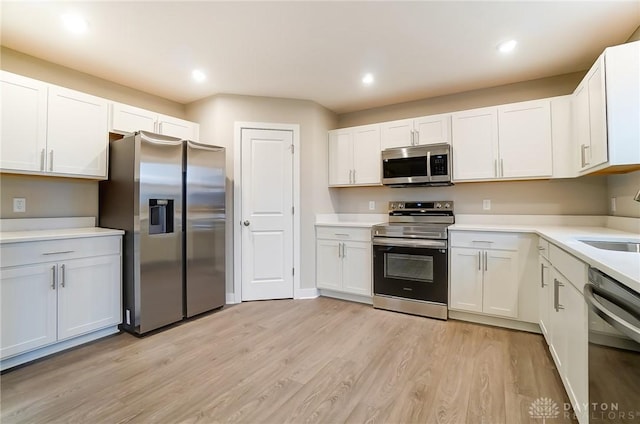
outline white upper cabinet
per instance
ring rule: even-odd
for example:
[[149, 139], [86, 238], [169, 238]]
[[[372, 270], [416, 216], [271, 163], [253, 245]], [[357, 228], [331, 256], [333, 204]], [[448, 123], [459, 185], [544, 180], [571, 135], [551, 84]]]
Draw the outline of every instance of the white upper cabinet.
[[65, 174], [78, 175], [101, 178], [107, 177], [108, 121], [108, 104], [107, 100], [57, 86], [49, 86], [49, 95], [47, 135], [48, 158], [47, 156], [48, 171], [58, 174]]
[[577, 176], [578, 166], [575, 153], [575, 144], [572, 131], [572, 95], [556, 97], [550, 99], [551, 113], [551, 123], [553, 156], [553, 178], [572, 178]]
[[110, 132], [122, 134], [128, 134], [140, 130], [147, 131], [189, 140], [198, 141], [199, 137], [199, 125], [196, 123], [165, 115], [160, 114], [140, 108], [118, 103], [112, 103]]
[[454, 113], [452, 118], [454, 173], [454, 181], [533, 178], [551, 177], [553, 172], [552, 157], [552, 136], [550, 103], [549, 99], [538, 100], [470, 110]]
[[594, 64], [573, 94], [573, 123], [576, 151], [580, 174], [598, 171], [609, 167], [618, 168], [624, 171], [640, 169], [640, 126], [637, 121], [640, 114], [640, 52], [640, 41], [607, 48]]
[[139, 130], [151, 132], [155, 132], [158, 114], [147, 110], [119, 103], [112, 103], [111, 108], [111, 118], [110, 131], [116, 133], [120, 133], [124, 134], [128, 133], [132, 133]]
[[1, 170], [31, 171], [35, 172], [44, 171], [44, 166], [46, 143], [47, 109], [47, 84], [39, 81], [6, 72], [0, 70], [0, 108], [2, 115], [2, 121], [0, 125], [0, 166]]
[[341, 129], [330, 131], [328, 136], [329, 172], [329, 186], [364, 185], [381, 185], [381, 179], [380, 171], [381, 163], [380, 132], [378, 124]]
[[500, 177], [505, 178], [551, 177], [553, 170], [552, 161], [552, 142], [550, 100], [537, 100], [535, 101], [512, 104], [498, 107], [498, 132], [500, 164]]
[[409, 119], [386, 122], [380, 124], [381, 138], [381, 147], [383, 150], [388, 148], [443, 143], [449, 143], [451, 130], [451, 114], [444, 114], [421, 117], [413, 119]]
[[435, 144], [440, 143], [451, 143], [451, 114], [443, 114], [441, 115], [433, 115], [414, 119], [414, 127], [416, 144], [419, 145]]
[[157, 132], [161, 134], [187, 140], [198, 141], [199, 125], [195, 123], [188, 121], [164, 115], [159, 115], [157, 128]]
[[481, 180], [497, 178], [498, 130], [497, 109], [493, 107], [456, 112], [452, 115], [453, 175], [453, 180]]
[[104, 99], [5, 72], [2, 72], [2, 123], [2, 158], [0, 164], [2, 171], [9, 172], [103, 179], [107, 177], [108, 119], [108, 102]]

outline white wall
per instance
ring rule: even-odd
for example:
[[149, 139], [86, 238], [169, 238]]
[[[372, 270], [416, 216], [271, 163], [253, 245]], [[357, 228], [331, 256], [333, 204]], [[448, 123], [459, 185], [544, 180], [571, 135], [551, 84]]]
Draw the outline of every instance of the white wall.
[[[640, 189], [640, 171], [636, 171], [630, 173], [613, 175], [607, 176], [607, 197], [609, 205], [609, 214], [616, 216], [633, 217], [640, 218], [640, 202], [633, 201], [633, 198]], [[611, 198], [615, 198], [616, 209], [614, 212], [611, 207]]]
[[[388, 210], [386, 202], [396, 200], [454, 200], [454, 213], [465, 214], [522, 214], [541, 215], [550, 214], [591, 215], [607, 215], [607, 207], [604, 199], [607, 194], [607, 176], [588, 176], [576, 179], [477, 183], [463, 183], [448, 187], [391, 188], [383, 187], [335, 188], [334, 207], [339, 213], [368, 213], [368, 202], [373, 200], [377, 203], [375, 213], [384, 213]], [[491, 200], [491, 211], [483, 210], [482, 205], [484, 199]]]
[[[223, 95], [215, 96], [187, 105], [187, 118], [200, 123], [200, 141], [227, 147], [227, 212], [229, 217], [233, 217], [233, 181], [234, 145], [234, 123], [238, 121], [295, 124], [300, 124], [301, 196], [301, 209], [300, 213], [301, 225], [301, 288], [315, 288], [315, 240], [314, 222], [316, 213], [333, 213], [333, 203], [327, 185], [328, 178], [327, 155], [327, 131], [336, 125], [336, 114], [312, 101], [232, 95]], [[227, 219], [227, 293], [233, 292], [233, 227], [232, 219]]]

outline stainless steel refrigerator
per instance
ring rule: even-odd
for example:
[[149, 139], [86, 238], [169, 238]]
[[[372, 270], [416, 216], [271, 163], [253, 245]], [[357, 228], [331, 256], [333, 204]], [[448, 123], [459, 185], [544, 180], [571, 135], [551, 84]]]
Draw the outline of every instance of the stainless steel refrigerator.
[[171, 137], [141, 131], [111, 142], [109, 154], [109, 180], [100, 182], [100, 199], [99, 226], [125, 230], [123, 246], [123, 329], [136, 334], [142, 334], [209, 310], [221, 307], [225, 302], [225, 195], [224, 148], [186, 141]]

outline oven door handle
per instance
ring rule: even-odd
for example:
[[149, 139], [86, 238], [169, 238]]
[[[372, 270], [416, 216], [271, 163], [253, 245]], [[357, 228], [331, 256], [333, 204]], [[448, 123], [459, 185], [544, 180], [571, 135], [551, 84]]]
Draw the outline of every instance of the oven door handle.
[[392, 238], [377, 238], [373, 237], [373, 245], [388, 246], [397, 247], [395, 246], [402, 247], [426, 248], [447, 249], [447, 240], [411, 240]]
[[[609, 296], [601, 291], [592, 283], [587, 283], [584, 287], [583, 292], [586, 302], [591, 309], [606, 322], [613, 327], [640, 344], [640, 329], [622, 318], [615, 314], [595, 298], [594, 293], [600, 295], [604, 298], [614, 303], [614, 299], [608, 299]], [[625, 309], [623, 306], [618, 304], [621, 309]]]

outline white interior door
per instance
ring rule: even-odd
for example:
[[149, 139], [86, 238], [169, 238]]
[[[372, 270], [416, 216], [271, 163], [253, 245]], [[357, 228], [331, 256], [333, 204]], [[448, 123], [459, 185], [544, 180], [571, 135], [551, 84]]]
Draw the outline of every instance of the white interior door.
[[242, 221], [240, 225], [242, 233], [242, 301], [253, 300], [288, 298], [293, 298], [293, 135], [292, 131], [280, 130], [242, 129], [241, 137]]

